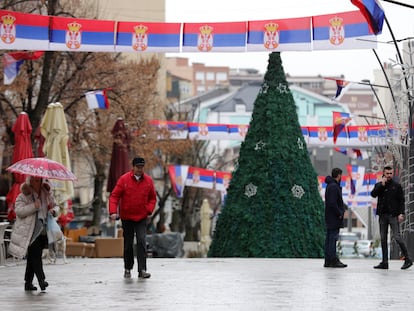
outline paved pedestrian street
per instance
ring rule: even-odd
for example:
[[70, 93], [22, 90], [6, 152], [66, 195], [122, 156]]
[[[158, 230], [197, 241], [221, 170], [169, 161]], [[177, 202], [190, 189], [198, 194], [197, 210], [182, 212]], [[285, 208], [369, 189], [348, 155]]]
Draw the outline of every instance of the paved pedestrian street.
[[[46, 293], [24, 291], [24, 276], [25, 262], [8, 262], [6, 266], [0, 266], [0, 310], [181, 310], [353, 310], [412, 310], [414, 306], [414, 269], [401, 270], [402, 261], [390, 261], [390, 270], [376, 270], [372, 268], [379, 261], [367, 259], [354, 259], [344, 260], [349, 266], [344, 269], [323, 268], [323, 259], [274, 259], [248, 258], [200, 258], [170, 259], [148, 258], [148, 270], [152, 275], [150, 279], [137, 279], [136, 266], [132, 279], [127, 280], [123, 279], [123, 262], [121, 258], [100, 259], [86, 258], [69, 258], [65, 265], [60, 258], [56, 264], [45, 264], [45, 271], [49, 284]], [[37, 280], [33, 283], [38, 287]]]

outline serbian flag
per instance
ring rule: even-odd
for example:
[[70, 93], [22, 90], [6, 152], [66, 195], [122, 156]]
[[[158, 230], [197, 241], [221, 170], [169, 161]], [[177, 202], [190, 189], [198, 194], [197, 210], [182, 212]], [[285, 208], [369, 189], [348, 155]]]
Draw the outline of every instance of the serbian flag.
[[328, 126], [310, 126], [308, 127], [309, 139], [309, 145], [314, 146], [325, 146], [327, 145], [332, 146], [333, 144], [333, 128]]
[[228, 129], [226, 124], [213, 124], [195, 123], [189, 122], [188, 125], [189, 135], [189, 139], [200, 140], [228, 140], [229, 136]]
[[[157, 128], [160, 133], [158, 136], [158, 139], [186, 139], [188, 135], [188, 122], [177, 121], [155, 120], [151, 120], [149, 123]], [[164, 133], [161, 133], [164, 131], [168, 131], [169, 136]]]
[[95, 20], [68, 18], [51, 16], [50, 31], [50, 49], [56, 51], [61, 51], [114, 52], [115, 50], [114, 43], [115, 21]]
[[381, 34], [385, 15], [384, 11], [380, 5], [377, 0], [351, 0], [351, 3], [360, 9], [361, 12], [365, 17], [374, 34]]
[[229, 124], [228, 127], [228, 139], [235, 140], [243, 141], [244, 140], [246, 136], [248, 131], [249, 125], [244, 125], [238, 124], [240, 125]]
[[351, 120], [350, 114], [349, 113], [339, 112], [333, 111], [333, 141], [335, 145], [339, 134], [343, 131], [345, 127]]
[[162, 23], [140, 22], [118, 22], [117, 29], [115, 51], [120, 52], [180, 52], [180, 39], [181, 23]]
[[216, 183], [216, 185], [215, 189], [219, 191], [226, 192], [230, 182], [232, 176], [231, 173], [227, 172], [216, 171], [215, 179]]
[[0, 10], [0, 49], [15, 50], [31, 50], [34, 48], [41, 50], [49, 50], [49, 16], [16, 12], [12, 11]]
[[344, 94], [346, 89], [348, 89], [351, 85], [351, 83], [347, 81], [341, 79], [337, 79], [335, 80], [337, 88], [336, 93], [334, 97], [334, 101], [335, 100], [339, 101], [340, 99], [343, 95]]
[[40, 58], [44, 53], [43, 51], [37, 51], [33, 52], [19, 52], [5, 53], [3, 56], [4, 83], [4, 85], [10, 85], [14, 81], [17, 76], [21, 66], [25, 60], [35, 60]]
[[92, 91], [85, 93], [85, 97], [87, 101], [88, 107], [90, 109], [109, 109], [109, 102], [106, 93], [106, 89], [102, 90]]
[[353, 11], [340, 13], [315, 16], [312, 17], [313, 25], [313, 50], [333, 50], [356, 49], [372, 49], [377, 47], [376, 37], [365, 18], [360, 11]]
[[248, 24], [247, 51], [308, 51], [312, 49], [312, 40], [311, 17], [304, 17], [302, 18], [294, 18], [274, 20], [253, 21], [249, 21]]
[[193, 167], [189, 167], [187, 177], [185, 184], [185, 185], [194, 187], [203, 188], [213, 189], [214, 187], [214, 171], [200, 168]]
[[183, 35], [182, 52], [245, 52], [247, 27], [246, 22], [224, 22], [222, 23], [184, 23], [183, 28]]
[[343, 154], [351, 158], [352, 159], [364, 160], [369, 158], [368, 155], [367, 151], [362, 149], [348, 148], [334, 148], [334, 150]]
[[178, 198], [182, 198], [183, 196], [185, 184], [187, 177], [189, 166], [187, 165], [170, 165], [168, 168], [171, 184]]
[[363, 166], [354, 165], [348, 164], [346, 167], [348, 174], [350, 178], [350, 194], [354, 195], [361, 190], [363, 185], [365, 173], [365, 167]]

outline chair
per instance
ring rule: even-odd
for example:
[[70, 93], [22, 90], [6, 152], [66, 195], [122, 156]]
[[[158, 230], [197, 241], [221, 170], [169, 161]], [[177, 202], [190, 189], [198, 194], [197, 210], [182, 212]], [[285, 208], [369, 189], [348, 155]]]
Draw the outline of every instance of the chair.
[[5, 265], [6, 261], [6, 250], [4, 238], [5, 233], [6, 229], [9, 225], [9, 222], [0, 222], [0, 265]]

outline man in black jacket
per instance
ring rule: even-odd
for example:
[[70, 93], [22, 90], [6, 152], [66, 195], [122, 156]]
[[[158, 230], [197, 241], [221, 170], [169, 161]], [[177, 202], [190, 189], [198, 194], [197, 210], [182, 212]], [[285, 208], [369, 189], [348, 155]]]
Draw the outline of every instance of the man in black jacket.
[[390, 226], [392, 234], [391, 238], [396, 240], [403, 254], [405, 261], [401, 269], [408, 269], [413, 264], [410, 258], [405, 244], [400, 234], [400, 230], [399, 223], [404, 220], [405, 202], [403, 190], [400, 184], [393, 180], [393, 168], [387, 165], [383, 170], [382, 180], [375, 184], [374, 188], [371, 193], [371, 196], [375, 198], [378, 197], [376, 214], [379, 216], [379, 222], [382, 253], [382, 262], [373, 268], [377, 269], [389, 269], [388, 260], [388, 226]]
[[325, 262], [324, 267], [337, 268], [344, 268], [348, 266], [342, 263], [336, 255], [336, 246], [339, 234], [339, 230], [343, 227], [343, 220], [345, 209], [342, 197], [342, 190], [340, 183], [342, 176], [342, 170], [338, 168], [334, 168], [331, 173], [331, 176], [327, 176], [325, 179], [325, 183], [327, 184], [325, 192], [325, 223], [326, 227], [325, 250]]

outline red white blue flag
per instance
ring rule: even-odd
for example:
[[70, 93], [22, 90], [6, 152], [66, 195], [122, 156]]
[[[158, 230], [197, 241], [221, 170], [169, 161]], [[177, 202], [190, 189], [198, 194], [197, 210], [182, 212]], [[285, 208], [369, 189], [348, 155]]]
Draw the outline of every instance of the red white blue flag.
[[247, 27], [246, 22], [225, 22], [223, 23], [184, 23], [183, 28], [183, 35], [182, 52], [244, 52], [246, 45], [246, 37]]
[[309, 137], [309, 144], [312, 145], [327, 145], [332, 146], [333, 144], [333, 127], [325, 126], [310, 126], [308, 127]]
[[50, 49], [57, 51], [80, 51], [103, 52], [111, 52], [115, 51], [114, 44], [115, 21], [81, 19], [57, 17], [52, 16], [50, 26]]
[[229, 139], [228, 129], [226, 124], [214, 124], [194, 123], [190, 122], [188, 125], [189, 135], [189, 139], [202, 140], [212, 140]]
[[109, 102], [106, 94], [106, 90], [104, 89], [105, 90], [90, 91], [86, 93], [85, 94], [89, 110], [90, 109], [109, 109]]
[[355, 49], [372, 49], [377, 47], [376, 37], [365, 18], [360, 11], [351, 11], [353, 12], [348, 12], [315, 16], [312, 17], [313, 25], [313, 50], [332, 50]]
[[249, 127], [249, 125], [243, 125], [239, 124], [237, 125], [233, 124], [229, 124], [228, 127], [228, 139], [235, 140], [243, 141], [245, 138], [247, 134]]
[[297, 51], [312, 50], [312, 40], [311, 17], [304, 17], [302, 18], [294, 18], [273, 20], [253, 21], [249, 21], [248, 24], [247, 51]]
[[4, 10], [0, 10], [0, 49], [16, 50], [29, 50], [34, 48], [40, 50], [49, 50], [49, 16], [22, 13]]
[[181, 23], [161, 23], [139, 22], [118, 22], [117, 27], [117, 33], [115, 50], [121, 52], [180, 52], [180, 39]]
[[351, 0], [352, 3], [359, 8], [362, 13], [365, 17], [372, 30], [374, 34], [381, 34], [385, 15], [384, 11], [381, 6], [377, 0]]
[[178, 198], [182, 198], [183, 196], [185, 186], [185, 182], [187, 178], [189, 167], [188, 165], [171, 165], [168, 167], [171, 184]]
[[187, 186], [212, 189], [214, 188], [214, 171], [212, 170], [203, 169], [194, 167], [189, 167], [187, 177], [185, 184]]
[[339, 112], [333, 111], [333, 141], [335, 145], [338, 138], [338, 137], [342, 132], [345, 133], [345, 137], [346, 137], [346, 133], [344, 130], [347, 124], [351, 121], [351, 117], [349, 113]]
[[[188, 122], [176, 121], [156, 120], [152, 120], [151, 119], [150, 124], [156, 127], [159, 131], [158, 139], [187, 139], [188, 133]], [[164, 133], [162, 132], [167, 130], [168, 134]]]
[[10, 85], [14, 81], [17, 76], [21, 66], [25, 60], [35, 60], [41, 57], [45, 53], [42, 51], [37, 51], [33, 52], [19, 52], [5, 53], [3, 56], [4, 83], [4, 85]]
[[362, 190], [364, 180], [365, 172], [365, 167], [363, 166], [353, 165], [349, 164], [346, 166], [348, 174], [350, 178], [350, 195], [354, 195], [361, 190]]
[[352, 159], [364, 160], [369, 158], [368, 155], [367, 151], [363, 149], [349, 148], [334, 148], [334, 150], [343, 154], [347, 156]]
[[215, 189], [219, 191], [226, 192], [231, 180], [232, 175], [228, 172], [216, 171], [215, 179], [216, 183]]

